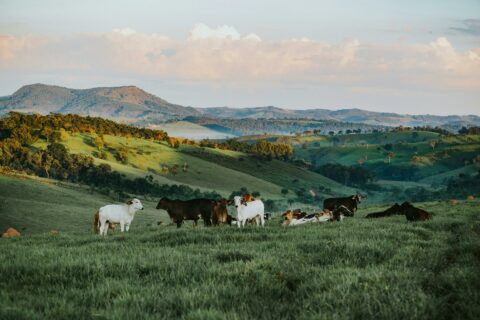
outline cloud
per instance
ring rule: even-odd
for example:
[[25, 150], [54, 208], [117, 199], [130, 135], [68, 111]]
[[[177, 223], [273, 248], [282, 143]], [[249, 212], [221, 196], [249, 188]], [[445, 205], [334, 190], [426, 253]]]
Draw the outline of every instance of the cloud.
[[463, 52], [456, 50], [446, 37], [440, 37], [427, 43], [396, 43], [388, 44], [364, 43], [356, 39], [349, 39], [336, 43], [317, 41], [306, 38], [286, 39], [279, 41], [266, 41], [254, 34], [243, 35], [233, 27], [225, 25], [212, 28], [204, 24], [196, 24], [186, 39], [173, 39], [160, 34], [146, 34], [130, 28], [119, 28], [107, 33], [69, 35], [64, 37], [50, 38], [30, 35], [22, 36], [0, 35], [0, 70], [23, 70], [27, 72], [67, 74], [71, 76], [77, 73], [106, 77], [147, 77], [160, 80], [175, 80], [205, 83], [246, 83], [254, 85], [264, 83], [291, 83], [297, 85], [328, 85], [352, 87], [369, 87], [412, 88], [416, 90], [460, 90], [480, 90], [480, 48], [472, 48]]
[[475, 36], [480, 36], [480, 19], [466, 19], [462, 21], [463, 25], [462, 27], [453, 27], [449, 29], [462, 33]]

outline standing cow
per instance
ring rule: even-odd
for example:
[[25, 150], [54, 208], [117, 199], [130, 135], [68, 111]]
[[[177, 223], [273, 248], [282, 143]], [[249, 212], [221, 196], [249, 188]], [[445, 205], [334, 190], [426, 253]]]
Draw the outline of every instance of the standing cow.
[[257, 225], [264, 226], [265, 222], [264, 213], [264, 205], [261, 200], [257, 200], [250, 202], [246, 203], [242, 203], [242, 197], [238, 196], [234, 196], [234, 204], [237, 211], [237, 225], [239, 228], [245, 225], [247, 219], [251, 219], [255, 218]]
[[364, 196], [358, 193], [356, 195], [348, 196], [349, 197], [329, 198], [325, 199], [323, 203], [323, 210], [327, 209], [331, 211], [335, 211], [342, 206], [344, 207], [349, 211], [344, 215], [349, 216], [353, 216], [356, 211], [358, 208], [358, 203], [360, 203], [363, 198], [366, 198]]
[[110, 223], [119, 223], [121, 228], [121, 232], [127, 231], [128, 233], [130, 225], [134, 218], [135, 214], [138, 210], [144, 210], [143, 206], [139, 199], [133, 199], [125, 204], [117, 205], [107, 205], [102, 207], [98, 210], [99, 216], [99, 225], [100, 235], [106, 236]]
[[194, 226], [196, 226], [199, 219], [202, 218], [204, 221], [205, 226], [210, 226], [211, 224], [212, 213], [216, 204], [216, 200], [206, 199], [194, 199], [185, 201], [181, 200], [173, 200], [166, 198], [161, 198], [158, 203], [156, 209], [161, 209], [166, 210], [173, 222], [180, 228], [184, 220], [194, 220]]

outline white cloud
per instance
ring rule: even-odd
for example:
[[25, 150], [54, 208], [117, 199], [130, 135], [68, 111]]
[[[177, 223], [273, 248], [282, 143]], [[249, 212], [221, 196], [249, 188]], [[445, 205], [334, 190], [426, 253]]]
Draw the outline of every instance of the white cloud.
[[117, 28], [113, 29], [113, 32], [121, 34], [125, 36], [127, 36], [132, 35], [136, 33], [136, 30], [135, 30], [131, 28], [125, 27], [127, 28]]
[[234, 27], [225, 25], [212, 28], [203, 24], [197, 24], [191, 31], [189, 37], [183, 40], [172, 39], [163, 35], [138, 32], [130, 28], [114, 29], [111, 33], [75, 35], [59, 38], [0, 35], [0, 72], [4, 69], [16, 70], [21, 69], [36, 72], [53, 71], [71, 75], [76, 71], [114, 77], [126, 75], [137, 77], [147, 76], [159, 79], [174, 79], [203, 82], [242, 83], [289, 82], [297, 84], [336, 85], [351, 87], [377, 86], [395, 88], [463, 90], [480, 89], [480, 48], [475, 48], [459, 53], [445, 37], [437, 38], [429, 43], [368, 44], [355, 39], [350, 39], [337, 43], [322, 42], [304, 38], [275, 41], [264, 41], [254, 34], [242, 35]]
[[189, 39], [192, 40], [218, 39], [223, 39], [238, 40], [240, 39], [240, 35], [237, 30], [233, 27], [225, 25], [215, 28], [211, 28], [204, 24], [200, 23], [195, 25], [193, 29], [191, 30]]

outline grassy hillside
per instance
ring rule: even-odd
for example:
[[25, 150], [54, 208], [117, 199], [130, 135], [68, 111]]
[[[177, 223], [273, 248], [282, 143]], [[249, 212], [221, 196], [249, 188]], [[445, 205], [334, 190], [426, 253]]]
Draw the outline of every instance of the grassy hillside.
[[[77, 231], [87, 233], [92, 232], [93, 217], [97, 209], [108, 203], [119, 203], [116, 200], [92, 191], [87, 188], [67, 183], [60, 183], [54, 180], [28, 177], [23, 178], [0, 176], [0, 231], [4, 231], [9, 227], [13, 227], [25, 234], [31, 234], [48, 232], [52, 230], [59, 230], [63, 232]], [[159, 221], [169, 221], [166, 213], [155, 209], [157, 199], [148, 199], [140, 198], [146, 209], [137, 214], [135, 221], [137, 225], [155, 224]]]
[[[94, 144], [94, 136], [89, 134], [71, 135], [62, 143], [66, 145], [71, 153], [81, 153], [95, 157], [96, 163], [109, 163], [113, 169], [133, 177], [141, 177], [150, 174], [161, 183], [176, 184], [180, 183], [204, 190], [214, 190], [226, 196], [235, 190], [245, 187], [252, 191], [259, 191], [263, 197], [274, 199], [282, 198], [281, 189], [286, 188], [292, 190], [302, 187], [307, 188], [321, 184], [327, 186], [337, 194], [351, 193], [352, 190], [322, 176], [297, 167], [289, 163], [276, 160], [270, 161], [262, 160], [243, 153], [231, 151], [184, 145], [177, 149], [172, 148], [164, 144], [143, 139], [128, 138], [104, 135], [105, 145], [103, 149], [106, 153], [106, 159], [97, 158], [99, 151]], [[123, 163], [118, 160], [117, 151], [122, 147], [128, 149], [128, 163]], [[43, 148], [47, 145], [46, 141], [38, 140], [33, 147]]]
[[[304, 159], [318, 165], [329, 163], [337, 163], [345, 165], [356, 165], [361, 161], [365, 167], [377, 172], [380, 172], [390, 165], [394, 166], [413, 167], [417, 170], [413, 180], [418, 180], [434, 182], [439, 180], [434, 178], [428, 180], [428, 177], [436, 176], [440, 179], [464, 171], [462, 168], [471, 164], [474, 158], [480, 154], [480, 136], [463, 136], [441, 137], [437, 133], [427, 132], [392, 132], [388, 133], [348, 135], [331, 137], [300, 137], [292, 140], [295, 145], [295, 158]], [[387, 157], [390, 152], [394, 154], [389, 164]], [[432, 148], [432, 142], [437, 143]]]
[[[248, 318], [285, 319], [345, 319], [349, 318], [384, 319], [476, 319], [480, 313], [480, 277], [478, 272], [480, 245], [480, 222], [477, 212], [479, 201], [463, 202], [453, 208], [440, 202], [417, 204], [433, 213], [432, 220], [421, 223], [409, 223], [402, 217], [368, 220], [362, 217], [378, 208], [361, 209], [356, 216], [342, 222], [282, 228], [278, 219], [269, 222], [264, 229], [251, 227], [241, 230], [226, 226], [211, 228], [174, 227], [163, 224], [158, 226], [154, 223], [165, 216], [153, 208], [154, 202], [144, 201], [146, 208], [134, 221], [128, 234], [116, 233], [104, 239], [91, 233], [90, 217], [98, 206], [112, 200], [71, 185], [53, 185], [44, 180], [39, 181], [0, 177], [0, 229], [11, 225], [25, 231], [21, 238], [0, 239], [0, 319], [82, 318], [149, 319], [243, 319]], [[61, 230], [57, 236], [47, 232], [53, 229]]]

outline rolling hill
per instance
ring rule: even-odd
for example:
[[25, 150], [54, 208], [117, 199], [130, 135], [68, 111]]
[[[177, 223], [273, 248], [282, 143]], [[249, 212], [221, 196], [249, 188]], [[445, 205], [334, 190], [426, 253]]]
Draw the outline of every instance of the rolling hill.
[[[57, 86], [41, 84], [25, 85], [11, 95], [0, 98], [0, 115], [12, 111], [46, 114], [53, 112], [58, 113], [72, 113], [82, 115], [98, 116], [118, 121], [131, 123], [142, 126], [159, 123], [174, 119], [179, 120], [189, 117], [196, 117], [222, 119], [305, 119], [327, 121], [334, 123], [351, 123], [362, 124], [366, 126], [439, 126], [454, 131], [464, 126], [480, 126], [480, 117], [475, 115], [455, 115], [447, 116], [425, 115], [405, 115], [393, 113], [375, 112], [355, 108], [338, 110], [318, 109], [284, 109], [271, 106], [267, 107], [237, 108], [222, 107], [218, 108], [198, 108], [186, 107], [168, 102], [135, 86], [108, 87], [85, 89], [73, 89]], [[268, 125], [264, 131], [247, 132], [259, 134], [266, 132], [271, 133], [279, 133], [278, 128], [269, 129]], [[210, 125], [209, 129], [222, 132], [222, 125], [218, 124], [218, 129]], [[185, 135], [181, 131], [179, 135]]]
[[0, 113], [15, 111], [27, 113], [34, 112], [44, 114], [53, 113], [74, 114], [96, 116], [129, 123], [137, 122], [141, 120], [162, 121], [173, 119], [180, 119], [187, 116], [198, 115], [198, 111], [193, 108], [172, 104], [158, 97], [148, 93], [135, 86], [111, 87], [84, 89], [71, 89], [63, 87], [40, 84], [25, 85], [10, 96], [0, 98]]
[[356, 108], [350, 109], [331, 110], [325, 109], [314, 109], [294, 110], [284, 109], [270, 106], [268, 107], [244, 108], [230, 108], [226, 107], [214, 108], [207, 108], [197, 109], [206, 116], [220, 118], [249, 118], [256, 119], [260, 118], [271, 119], [304, 119], [325, 120], [354, 123], [358, 123], [375, 126], [421, 126], [444, 127], [450, 130], [457, 130], [464, 126], [476, 126], [480, 125], [480, 117], [476, 115], [467, 115], [463, 116], [457, 115], [442, 116], [432, 115], [406, 115], [394, 113], [374, 112]]

